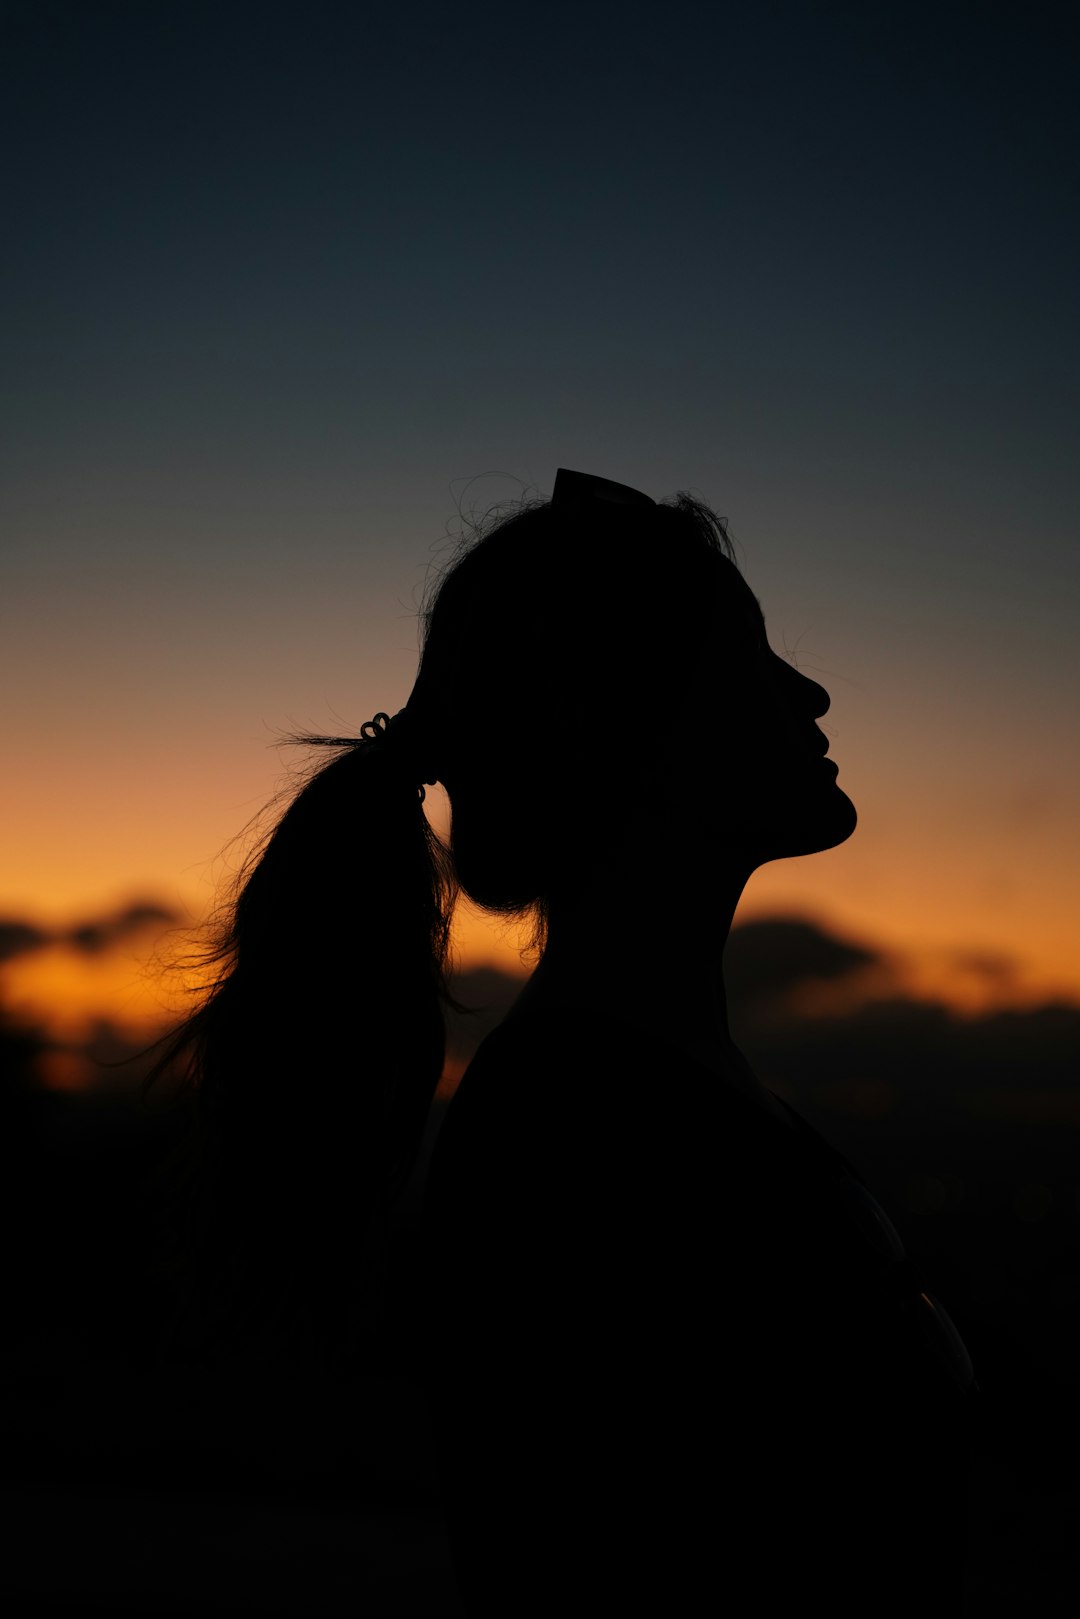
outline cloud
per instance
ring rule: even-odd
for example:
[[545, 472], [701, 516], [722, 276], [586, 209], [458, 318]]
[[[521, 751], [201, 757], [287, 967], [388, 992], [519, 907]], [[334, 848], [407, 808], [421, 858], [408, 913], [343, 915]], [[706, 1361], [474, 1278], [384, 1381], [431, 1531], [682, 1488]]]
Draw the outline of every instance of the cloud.
[[[1080, 1065], [1080, 1007], [1065, 1003], [960, 1016], [940, 1000], [903, 991], [892, 971], [888, 955], [870, 945], [844, 939], [801, 917], [772, 917], [733, 927], [725, 959], [725, 983], [733, 1035], [760, 1076], [832, 1111], [867, 1115], [946, 1104], [965, 1107], [992, 1092], [1021, 1095], [1036, 1085], [1074, 1097]], [[451, 988], [474, 1013], [448, 1018], [448, 1051], [462, 1067], [483, 1038], [506, 1013], [521, 988], [521, 980], [488, 968], [457, 976]], [[1010, 961], [971, 951], [966, 967], [1007, 984], [1010, 979]], [[673, 1018], [642, 981], [641, 995], [660, 1034], [668, 1023], [674, 1043], [678, 1032]], [[849, 979], [857, 993], [834, 996], [828, 1008], [798, 991], [821, 983], [840, 988]]]
[[957, 970], [983, 982], [990, 988], [998, 990], [1008, 989], [1017, 981], [1019, 966], [1017, 959], [1007, 954], [978, 950], [956, 951], [951, 958]]
[[0, 962], [7, 961], [41, 948], [52, 941], [52, 935], [33, 924], [22, 920], [8, 918], [0, 920]]
[[67, 928], [48, 930], [24, 918], [0, 918], [0, 962], [9, 961], [49, 946], [62, 945], [87, 955], [96, 955], [151, 928], [159, 930], [182, 920], [177, 913], [154, 902], [138, 901], [102, 916], [85, 920]]
[[449, 1058], [461, 1068], [468, 1062], [480, 1043], [505, 1016], [522, 988], [522, 981], [493, 967], [480, 967], [455, 974], [450, 988], [452, 994], [463, 1010], [447, 1009], [447, 1050]]
[[872, 966], [882, 966], [885, 957], [867, 946], [844, 940], [805, 919], [774, 917], [745, 922], [733, 928], [725, 951], [724, 979], [730, 1001], [745, 1006], [765, 1000], [778, 1000], [805, 983], [834, 982]]
[[85, 954], [98, 954], [119, 943], [152, 927], [160, 928], [179, 921], [176, 913], [151, 902], [135, 902], [114, 913], [80, 923], [58, 936], [66, 944]]

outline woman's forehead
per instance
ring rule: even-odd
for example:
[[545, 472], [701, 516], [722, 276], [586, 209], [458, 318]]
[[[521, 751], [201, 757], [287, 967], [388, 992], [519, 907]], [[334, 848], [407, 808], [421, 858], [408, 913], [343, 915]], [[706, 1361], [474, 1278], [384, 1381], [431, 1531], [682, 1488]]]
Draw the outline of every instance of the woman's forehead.
[[756, 635], [763, 632], [765, 624], [764, 611], [759, 600], [735, 565], [725, 557], [717, 559], [722, 565], [717, 575], [716, 604], [720, 614], [730, 623], [732, 617]]

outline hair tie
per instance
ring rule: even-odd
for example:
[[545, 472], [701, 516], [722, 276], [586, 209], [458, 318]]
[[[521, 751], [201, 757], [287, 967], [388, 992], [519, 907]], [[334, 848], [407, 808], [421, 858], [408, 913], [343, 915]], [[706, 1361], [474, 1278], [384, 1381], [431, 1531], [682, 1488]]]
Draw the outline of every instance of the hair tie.
[[375, 714], [372, 719], [364, 722], [360, 728], [360, 741], [374, 741], [385, 735], [389, 727], [390, 717], [387, 713], [380, 711]]
[[393, 757], [408, 776], [410, 783], [417, 785], [421, 802], [426, 798], [424, 783], [434, 785], [438, 778], [421, 761], [425, 751], [422, 738], [418, 733], [416, 716], [405, 707], [392, 716], [381, 710], [360, 726], [359, 735], [360, 746], [379, 744], [385, 749], [390, 744]]

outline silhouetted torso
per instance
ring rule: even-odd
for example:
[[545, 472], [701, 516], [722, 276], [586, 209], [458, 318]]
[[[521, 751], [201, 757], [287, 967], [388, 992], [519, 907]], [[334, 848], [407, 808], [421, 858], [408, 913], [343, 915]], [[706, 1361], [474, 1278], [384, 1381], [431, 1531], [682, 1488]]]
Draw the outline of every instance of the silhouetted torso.
[[603, 1611], [698, 1612], [703, 1605], [827, 1601], [833, 1614], [958, 1613], [966, 1516], [965, 1359], [926, 1303], [885, 1219], [848, 1163], [795, 1114], [785, 1120], [651, 1036], [550, 1012], [511, 1018], [483, 1044], [448, 1111], [429, 1179], [425, 1215], [432, 1315], [429, 1347], [442, 1476], [461, 1587], [470, 1613], [559, 1612], [572, 1596]]

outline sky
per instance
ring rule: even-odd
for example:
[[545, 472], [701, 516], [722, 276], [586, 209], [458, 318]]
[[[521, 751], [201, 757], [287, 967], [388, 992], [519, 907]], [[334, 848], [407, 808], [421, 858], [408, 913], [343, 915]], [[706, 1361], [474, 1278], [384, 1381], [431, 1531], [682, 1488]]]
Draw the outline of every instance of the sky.
[[[52, 1016], [158, 1017], [162, 1003], [141, 964], [156, 912], [196, 921], [238, 857], [232, 840], [287, 778], [280, 737], [295, 730], [349, 730], [406, 700], [417, 659], [417, 607], [426, 582], [472, 514], [523, 494], [549, 494], [559, 465], [590, 471], [662, 496], [690, 488], [726, 516], [773, 642], [832, 693], [824, 729], [861, 822], [840, 849], [767, 867], [752, 878], [740, 915], [803, 915], [895, 962], [909, 988], [974, 1009], [1080, 997], [1080, 773], [1075, 736], [1078, 703], [1076, 18], [1070, 5], [411, 6], [34, 0], [1, 6], [8, 246], [3, 261], [1, 648], [7, 770], [0, 814], [0, 916], [44, 935], [0, 976], [5, 1003]], [[463, 961], [518, 962], [515, 940], [466, 916], [458, 938]], [[132, 915], [97, 951], [74, 943], [72, 929]]]

